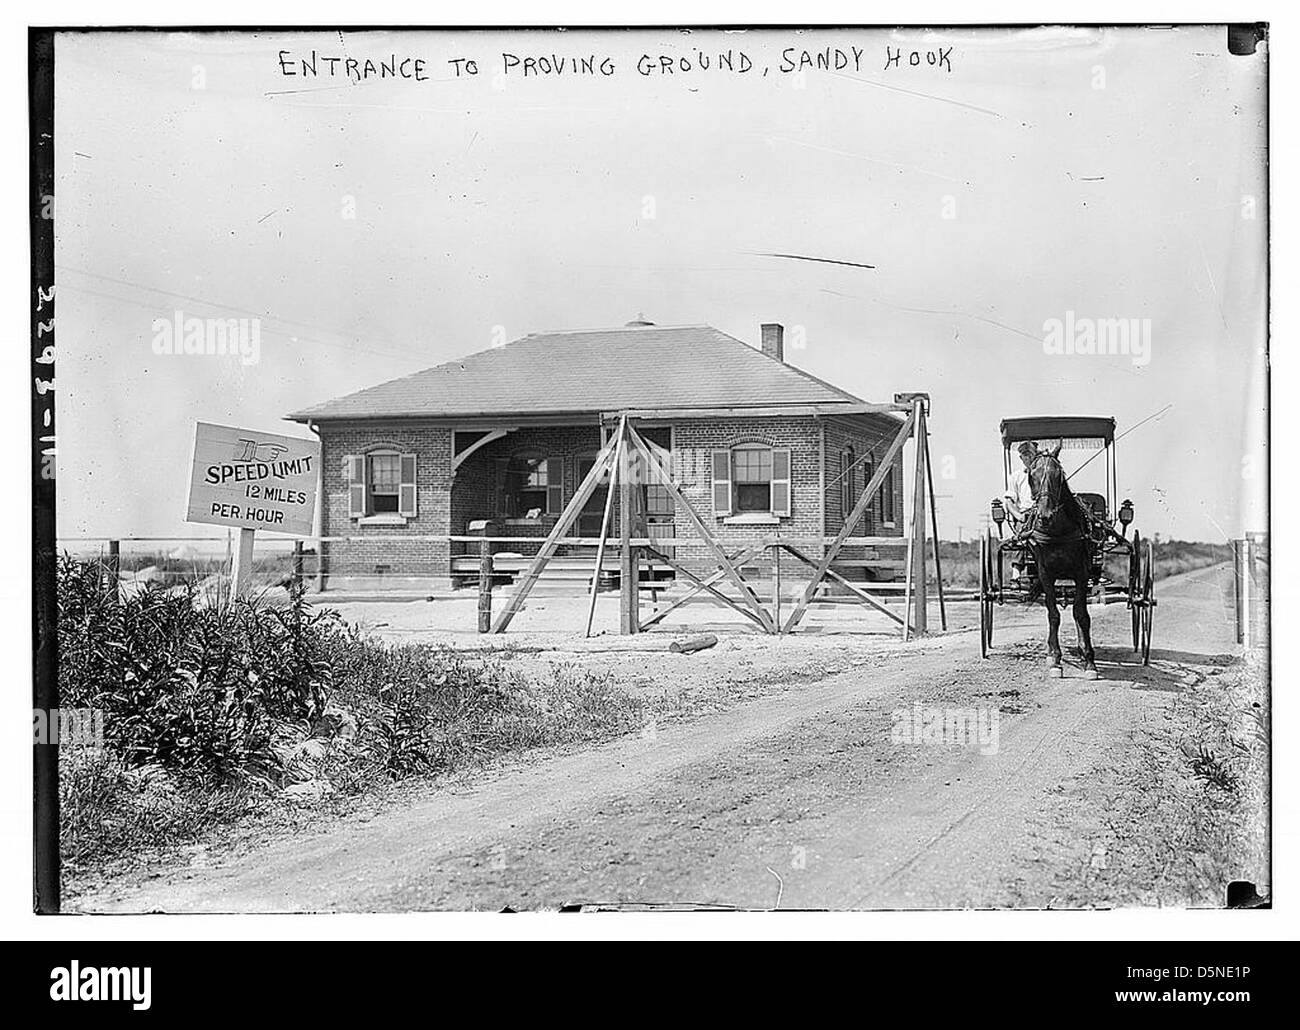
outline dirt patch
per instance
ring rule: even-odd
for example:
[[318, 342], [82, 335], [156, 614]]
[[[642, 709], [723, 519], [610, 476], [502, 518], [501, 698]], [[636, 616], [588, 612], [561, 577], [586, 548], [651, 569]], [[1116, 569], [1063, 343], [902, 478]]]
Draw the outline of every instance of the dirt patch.
[[1268, 738], [1263, 715], [1267, 704], [1262, 671], [1255, 662], [1240, 659], [1227, 664], [1213, 663], [1199, 668], [1175, 664], [1169, 670], [1179, 689], [1170, 690], [1165, 719], [1146, 720], [1132, 727], [1101, 754], [1089, 769], [1054, 791], [1055, 803], [1034, 828], [1039, 860], [1055, 870], [1046, 882], [1021, 881], [1016, 892], [1020, 903], [1037, 907], [1113, 907], [1138, 906], [1225, 907], [1228, 884], [1239, 879], [1253, 884], [1262, 897], [1270, 892], [1268, 841]]
[[[1129, 614], [1120, 605], [1094, 614], [1102, 678], [1088, 682], [1068, 657], [1064, 679], [1045, 677], [1042, 610], [1001, 610], [995, 655], [985, 662], [965, 632], [902, 646], [894, 636], [809, 635], [787, 639], [735, 637], [696, 655], [608, 653], [521, 653], [517, 661], [596, 663], [659, 713], [637, 733], [598, 747], [558, 749], [481, 770], [470, 778], [408, 788], [387, 805], [269, 839], [198, 869], [166, 870], [156, 881], [126, 882], [78, 900], [92, 911], [297, 911], [542, 908], [581, 903], [846, 909], [1052, 907], [1203, 904], [1220, 897], [1224, 877], [1260, 880], [1264, 807], [1258, 754], [1235, 765], [1224, 745], [1252, 691], [1262, 698], [1260, 671], [1235, 667], [1218, 597], [1218, 574], [1195, 574], [1161, 601], [1159, 648], [1146, 668], [1123, 646]], [[896, 734], [898, 722], [920, 712], [996, 717], [996, 741]], [[1236, 800], [1226, 796], [1224, 774], [1236, 777]]]

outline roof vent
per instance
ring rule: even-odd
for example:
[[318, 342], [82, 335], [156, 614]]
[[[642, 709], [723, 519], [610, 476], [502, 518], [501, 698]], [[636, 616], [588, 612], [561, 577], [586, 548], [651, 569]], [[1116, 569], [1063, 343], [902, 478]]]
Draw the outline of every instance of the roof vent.
[[638, 312], [636, 318], [625, 323], [625, 327], [646, 327], [653, 326], [655, 323], [646, 319], [642, 312]]

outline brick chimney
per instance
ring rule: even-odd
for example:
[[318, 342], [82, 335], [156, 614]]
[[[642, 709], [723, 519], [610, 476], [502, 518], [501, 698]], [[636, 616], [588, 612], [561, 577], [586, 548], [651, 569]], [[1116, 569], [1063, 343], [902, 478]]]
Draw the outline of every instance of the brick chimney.
[[783, 325], [776, 323], [762, 323], [761, 328], [761, 348], [763, 353], [779, 361], [784, 361], [784, 344], [783, 340], [784, 330]]

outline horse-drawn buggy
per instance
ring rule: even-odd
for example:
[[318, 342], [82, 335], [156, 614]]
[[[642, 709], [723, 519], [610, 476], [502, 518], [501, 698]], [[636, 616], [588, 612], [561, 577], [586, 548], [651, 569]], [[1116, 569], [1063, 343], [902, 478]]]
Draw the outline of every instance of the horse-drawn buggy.
[[[1125, 603], [1131, 611], [1133, 649], [1149, 662], [1153, 610], [1155, 606], [1152, 544], [1128, 529], [1134, 520], [1134, 505], [1127, 498], [1116, 507], [1115, 419], [1107, 417], [1045, 417], [1008, 418], [1001, 422], [1005, 494], [992, 502], [991, 514], [998, 536], [987, 530], [980, 542], [979, 590], [982, 657], [986, 658], [994, 640], [994, 606], [1009, 602], [1029, 603], [1042, 598], [1049, 618], [1049, 674], [1061, 675], [1058, 596], [1073, 607], [1086, 678], [1096, 678], [1088, 603]], [[1075, 491], [1069, 480], [1099, 456], [1104, 456], [1104, 481], [1099, 492]], [[1059, 458], [1062, 451], [1077, 452], [1080, 463], [1067, 475]]]

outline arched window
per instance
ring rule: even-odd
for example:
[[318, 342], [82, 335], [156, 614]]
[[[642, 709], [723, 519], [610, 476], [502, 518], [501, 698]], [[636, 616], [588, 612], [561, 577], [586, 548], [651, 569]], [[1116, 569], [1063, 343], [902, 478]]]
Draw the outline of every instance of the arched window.
[[371, 501], [371, 512], [375, 514], [396, 514], [399, 509], [399, 498], [401, 482], [401, 454], [394, 452], [383, 451], [370, 453], [367, 458], [369, 489]]
[[417, 455], [383, 447], [379, 447], [363, 454], [345, 455], [344, 470], [347, 479], [349, 516], [355, 520], [377, 516], [408, 518], [416, 518], [418, 501], [417, 468]]
[[764, 444], [748, 443], [738, 445], [729, 450], [712, 451], [713, 502], [715, 515], [762, 515], [790, 516], [791, 511], [791, 452], [789, 448], [773, 448]]

